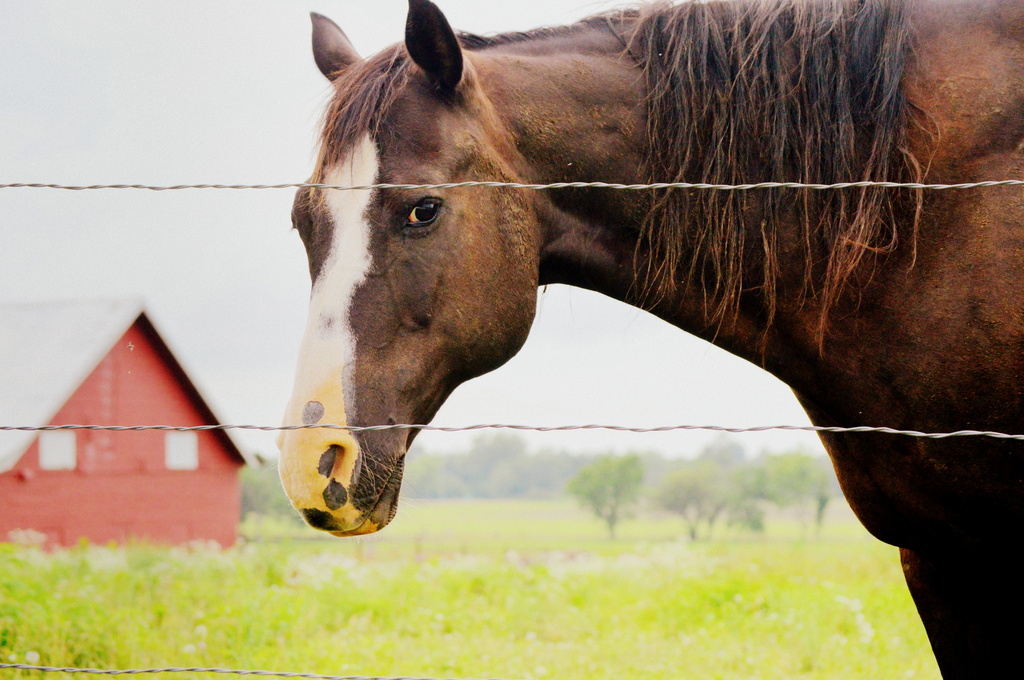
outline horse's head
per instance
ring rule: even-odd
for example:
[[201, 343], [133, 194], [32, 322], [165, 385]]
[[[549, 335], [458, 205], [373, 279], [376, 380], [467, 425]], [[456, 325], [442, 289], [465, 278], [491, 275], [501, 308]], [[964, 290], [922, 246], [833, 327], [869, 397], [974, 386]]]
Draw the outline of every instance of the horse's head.
[[[428, 422], [457, 384], [502, 365], [523, 345], [535, 312], [540, 229], [528, 191], [464, 189], [299, 190], [292, 218], [306, 248], [312, 280], [311, 304], [286, 424], [380, 425]], [[326, 119], [315, 180], [332, 185], [431, 184], [481, 178], [515, 180], [516, 149], [479, 85], [478, 76], [442, 13], [428, 0], [411, 0], [405, 43], [364, 61], [341, 30], [327, 19], [314, 14], [313, 49], [318, 68], [334, 83], [335, 95]], [[312, 526], [340, 535], [370, 534], [386, 525], [395, 514], [405, 455], [416, 432], [407, 430], [355, 432], [339, 429], [303, 429], [284, 432], [279, 440], [281, 478], [293, 505]]]

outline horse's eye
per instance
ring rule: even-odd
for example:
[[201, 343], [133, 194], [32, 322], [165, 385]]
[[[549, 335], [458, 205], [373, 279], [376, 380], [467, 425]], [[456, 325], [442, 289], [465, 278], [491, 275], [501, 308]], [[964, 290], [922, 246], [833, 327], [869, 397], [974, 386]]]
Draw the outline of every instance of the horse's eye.
[[405, 227], [422, 227], [430, 225], [437, 219], [441, 205], [441, 200], [434, 198], [428, 198], [422, 200], [414, 206], [407, 218]]

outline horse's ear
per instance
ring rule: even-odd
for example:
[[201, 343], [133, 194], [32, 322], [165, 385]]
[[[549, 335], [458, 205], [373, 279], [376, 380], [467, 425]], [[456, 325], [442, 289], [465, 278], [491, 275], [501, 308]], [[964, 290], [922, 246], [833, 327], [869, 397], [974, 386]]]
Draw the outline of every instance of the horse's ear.
[[441, 10], [431, 0], [409, 0], [409, 12], [406, 24], [406, 48], [413, 60], [441, 88], [448, 91], [455, 90], [463, 76], [463, 55], [455, 34]]
[[328, 18], [322, 15], [311, 12], [312, 30], [312, 45], [315, 62], [319, 69], [329, 80], [333, 80], [343, 71], [354, 64], [360, 62], [361, 58], [341, 28]]

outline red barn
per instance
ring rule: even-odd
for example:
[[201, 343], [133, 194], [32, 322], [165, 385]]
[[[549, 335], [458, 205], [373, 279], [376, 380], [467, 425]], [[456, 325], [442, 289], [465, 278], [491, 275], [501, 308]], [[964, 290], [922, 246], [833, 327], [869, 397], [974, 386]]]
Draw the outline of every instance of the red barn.
[[[0, 542], [13, 537], [12, 531], [29, 529], [44, 534], [48, 545], [73, 545], [83, 538], [97, 544], [134, 538], [161, 543], [180, 543], [198, 539], [214, 540], [224, 546], [235, 543], [240, 512], [239, 469], [247, 460], [224, 431], [184, 432], [158, 431], [122, 432], [77, 430], [38, 432], [0, 431]], [[195, 426], [219, 422], [138, 303], [119, 301], [0, 305], [0, 425], [36, 426], [68, 424]]]

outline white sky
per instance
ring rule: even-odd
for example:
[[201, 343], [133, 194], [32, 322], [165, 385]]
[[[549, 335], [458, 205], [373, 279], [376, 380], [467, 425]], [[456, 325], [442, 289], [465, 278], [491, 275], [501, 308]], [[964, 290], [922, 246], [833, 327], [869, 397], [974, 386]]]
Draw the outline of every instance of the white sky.
[[[364, 56], [402, 38], [407, 0], [232, 1], [98, 0], [87, 1], [0, 0], [0, 182], [97, 183], [279, 183], [303, 181], [310, 172], [317, 120], [329, 88], [311, 60], [308, 10], [324, 13], [341, 25]], [[73, 192], [0, 189], [0, 301], [134, 296], [143, 298], [170, 344], [225, 422], [278, 425], [290, 392], [292, 373], [305, 317], [309, 283], [305, 257], [289, 221], [292, 191]], [[610, 423], [643, 426], [675, 424], [730, 425], [809, 424], [787, 387], [765, 373], [643, 313], [586, 291], [553, 286], [543, 297], [535, 329], [522, 353], [499, 371], [461, 386], [433, 423], [456, 426], [484, 422], [540, 424]], [[520, 0], [516, 2], [439, 0], [455, 28], [486, 34], [566, 23], [614, 5], [573, 0]], [[688, 455], [716, 436], [707, 432], [651, 435], [579, 432], [526, 435], [532, 446], [598, 450], [657, 449], [671, 455]], [[815, 435], [777, 432], [740, 437], [750, 451], [798, 446], [820, 451]], [[423, 433], [416, 444], [435, 451], [464, 448], [473, 434]], [[242, 441], [265, 453], [275, 453], [272, 435], [242, 434]]]

